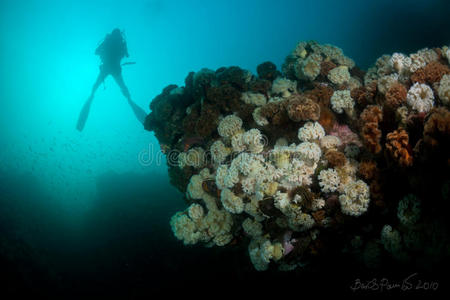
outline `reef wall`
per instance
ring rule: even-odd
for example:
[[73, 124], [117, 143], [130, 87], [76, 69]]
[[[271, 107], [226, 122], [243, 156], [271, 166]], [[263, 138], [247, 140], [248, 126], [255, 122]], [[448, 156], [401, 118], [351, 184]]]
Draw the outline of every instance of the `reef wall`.
[[189, 207], [173, 216], [170, 223], [175, 236], [187, 245], [201, 243], [207, 246], [246, 246], [249, 257], [256, 270], [274, 268], [286, 271], [313, 264], [333, 252], [347, 253], [367, 268], [377, 268], [390, 261], [430, 268], [448, 257], [450, 246], [445, 218], [449, 207], [450, 161], [450, 50], [446, 47], [430, 49], [426, 48], [409, 55], [398, 53], [381, 56], [369, 70], [363, 71], [337, 47], [311, 41], [298, 43], [279, 71], [271, 61], [257, 66], [257, 76], [236, 66], [188, 73], [184, 87], [169, 85], [150, 104], [151, 113], [146, 117], [145, 128], [154, 132], [167, 159], [170, 182], [184, 193]]

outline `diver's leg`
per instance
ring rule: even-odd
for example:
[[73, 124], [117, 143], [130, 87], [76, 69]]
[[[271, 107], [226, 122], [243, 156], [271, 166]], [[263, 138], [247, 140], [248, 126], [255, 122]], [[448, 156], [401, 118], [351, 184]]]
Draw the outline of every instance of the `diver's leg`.
[[112, 75], [116, 82], [119, 86], [121, 90], [123, 95], [129, 100], [131, 100], [131, 96], [127, 87], [124, 82], [122, 75], [120, 71], [113, 73], [112, 74]]
[[91, 93], [89, 97], [84, 104], [80, 112], [76, 127], [80, 132], [83, 130], [89, 114], [91, 104], [94, 97], [94, 95], [96, 91], [100, 85], [104, 80], [108, 74], [101, 66], [100, 68], [100, 72], [92, 88]]
[[96, 91], [98, 88], [108, 75], [107, 71], [106, 73], [101, 67], [100, 72], [96, 80], [96, 81], [93, 86], [91, 92], [89, 99], [92, 100]]
[[100, 72], [98, 75], [93, 87], [92, 86], [91, 94], [84, 104], [82, 110], [81, 108], [80, 114], [78, 117], [77, 126], [78, 131], [83, 131], [83, 129], [89, 115], [89, 111], [91, 108], [91, 104], [94, 97], [95, 92], [108, 75], [108, 74], [101, 65], [100, 67]]
[[143, 124], [147, 115], [144, 110], [135, 103], [132, 101], [131, 96], [128, 89], [125, 84], [122, 76], [120, 72], [119, 72], [111, 74], [121, 89], [123, 95], [127, 98], [128, 102], [131, 107], [133, 111], [133, 112], [140, 123]]

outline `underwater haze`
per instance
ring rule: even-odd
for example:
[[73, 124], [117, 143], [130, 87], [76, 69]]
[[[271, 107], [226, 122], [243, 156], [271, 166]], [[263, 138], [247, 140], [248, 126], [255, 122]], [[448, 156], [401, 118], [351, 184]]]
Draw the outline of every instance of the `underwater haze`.
[[[112, 76], [108, 76], [96, 91], [84, 129], [80, 132], [75, 128], [82, 108], [99, 73], [100, 58], [93, 53], [106, 36], [116, 27], [123, 32], [130, 56], [121, 62], [136, 62], [122, 67], [123, 78], [134, 102], [149, 115], [151, 101], [171, 83], [182, 87], [189, 72], [235, 66], [257, 74], [257, 65], [270, 60], [281, 71], [285, 58], [300, 41], [314, 40], [322, 44], [336, 45], [362, 69], [367, 70], [381, 55], [400, 52], [409, 54], [423, 48], [441, 47], [450, 44], [450, 2], [445, 0], [399, 1], [226, 0], [211, 1], [151, 0], [115, 1], [97, 0], [1, 0], [0, 5], [0, 96], [2, 107], [0, 111], [0, 266], [2, 291], [15, 295], [29, 294], [61, 299], [78, 299], [89, 296], [136, 298], [169, 287], [176, 289], [189, 286], [195, 294], [217, 285], [232, 293], [240, 289], [255, 289], [254, 293], [263, 292], [265, 285], [281, 294], [293, 292], [293, 287], [318, 293], [319, 284], [311, 279], [274, 272], [262, 273], [254, 270], [244, 248], [225, 249], [218, 247], [185, 246], [173, 234], [169, 222], [175, 213], [186, 208], [184, 194], [173, 185], [167, 171], [166, 156], [161, 152], [159, 140], [139, 122]], [[340, 280], [335, 273], [324, 275], [337, 292], [347, 293], [352, 280], [367, 273], [362, 269]]]

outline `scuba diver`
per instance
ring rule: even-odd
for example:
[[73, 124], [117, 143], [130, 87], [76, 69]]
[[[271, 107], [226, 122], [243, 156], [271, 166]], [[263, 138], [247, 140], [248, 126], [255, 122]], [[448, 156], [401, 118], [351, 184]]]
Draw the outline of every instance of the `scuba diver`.
[[122, 65], [134, 64], [134, 62], [125, 63], [121, 65], [121, 60], [125, 57], [129, 57], [127, 46], [126, 42], [120, 30], [116, 28], [109, 35], [108, 33], [102, 43], [96, 49], [95, 54], [100, 56], [102, 63], [100, 66], [100, 72], [93, 86], [89, 97], [82, 108], [77, 124], [77, 130], [82, 131], [88, 116], [90, 108], [95, 92], [108, 75], [111, 75], [119, 86], [123, 95], [125, 96], [135, 115], [141, 124], [143, 124], [146, 116], [145, 111], [135, 103], [132, 100], [128, 89], [124, 82], [122, 75]]

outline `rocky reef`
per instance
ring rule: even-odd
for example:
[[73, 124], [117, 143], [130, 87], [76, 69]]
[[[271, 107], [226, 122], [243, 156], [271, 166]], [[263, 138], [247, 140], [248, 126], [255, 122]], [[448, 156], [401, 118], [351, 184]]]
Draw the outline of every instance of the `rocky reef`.
[[188, 73], [184, 88], [169, 84], [150, 104], [151, 113], [146, 117], [145, 128], [154, 132], [167, 159], [171, 183], [183, 192], [189, 207], [173, 216], [170, 222], [174, 235], [186, 245], [245, 247], [255, 269], [262, 271], [271, 268], [290, 270], [314, 265], [333, 253], [343, 253], [368, 268], [379, 268], [392, 262], [410, 264], [424, 269], [431, 268], [449, 257], [450, 248], [447, 215], [449, 206], [450, 172], [450, 50], [446, 47], [430, 49], [426, 48], [409, 55], [398, 53], [382, 56], [365, 72], [339, 48], [310, 41], [299, 43], [286, 59], [280, 71], [271, 61], [258, 65], [256, 75], [235, 66]]

